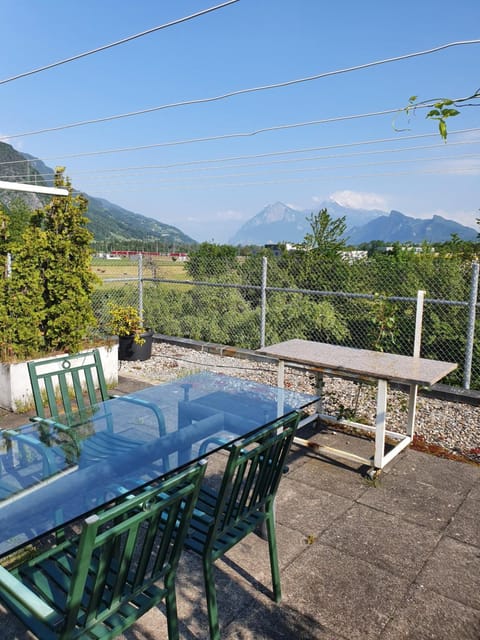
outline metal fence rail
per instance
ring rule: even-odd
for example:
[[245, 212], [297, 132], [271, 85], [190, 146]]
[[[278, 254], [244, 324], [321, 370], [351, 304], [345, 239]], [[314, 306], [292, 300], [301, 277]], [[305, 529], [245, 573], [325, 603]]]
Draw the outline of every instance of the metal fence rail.
[[[433, 262], [425, 274], [413, 279], [411, 273], [392, 269], [387, 261], [371, 270], [361, 265], [347, 263], [332, 271], [320, 262], [306, 274], [298, 275], [290, 264], [287, 271], [278, 258], [253, 256], [238, 258], [234, 261], [213, 260], [204, 265], [197, 278], [192, 278], [186, 267], [166, 257], [147, 261], [140, 255], [96, 267], [102, 281], [94, 296], [94, 307], [100, 329], [108, 333], [109, 309], [114, 305], [130, 305], [138, 307], [146, 325], [159, 333], [253, 349], [294, 337], [410, 355], [415, 352], [417, 342], [421, 343], [420, 354], [425, 357], [457, 362], [460, 368], [448, 378], [448, 383], [466, 388], [480, 389], [480, 346], [477, 315], [479, 267], [477, 262], [455, 266], [454, 272], [451, 263]], [[418, 290], [426, 291], [422, 297], [422, 329], [420, 342], [418, 336]], [[347, 283], [349, 290], [339, 288]]]

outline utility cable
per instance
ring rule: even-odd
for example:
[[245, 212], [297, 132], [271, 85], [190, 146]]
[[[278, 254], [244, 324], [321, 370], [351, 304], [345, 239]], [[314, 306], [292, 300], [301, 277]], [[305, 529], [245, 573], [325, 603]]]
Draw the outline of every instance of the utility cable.
[[[411, 146], [407, 147], [371, 150], [365, 150], [347, 153], [321, 155], [297, 158], [285, 158], [260, 162], [249, 162], [233, 165], [229, 168], [262, 167], [325, 160], [352, 158], [366, 156], [390, 154], [413, 151], [421, 151], [440, 148], [445, 149], [444, 143], [440, 142], [436, 144]], [[212, 166], [212, 160], [164, 164], [142, 165], [79, 171], [74, 172], [75, 177], [101, 176], [101, 174], [117, 174], [131, 172], [159, 170], [168, 171], [175, 168], [177, 173], [185, 173], [215, 171], [225, 169], [224, 165]], [[406, 159], [395, 162], [408, 162], [424, 160], [430, 161], [455, 159], [460, 156], [444, 156], [428, 157], [413, 159]], [[15, 179], [42, 178], [50, 178], [52, 173], [23, 174], [15, 174]], [[465, 141], [450, 142], [449, 147], [480, 144], [480, 140], [463, 140]], [[210, 166], [198, 166], [202, 163], [210, 164]], [[10, 176], [0, 176], [0, 179], [5, 178]], [[385, 161], [389, 163], [394, 161]]]
[[[327, 150], [346, 148], [392, 142], [438, 137], [438, 133], [424, 133], [422, 134], [414, 134], [406, 136], [396, 136], [371, 140], [303, 148], [299, 149], [291, 149], [254, 154], [250, 154], [237, 156], [230, 156], [211, 159], [205, 159], [181, 163], [177, 163], [177, 166], [198, 164], [259, 158]], [[179, 144], [185, 144], [198, 141], [198, 139], [159, 143], [155, 143], [147, 145], [94, 151], [84, 152], [74, 154], [60, 155], [38, 158], [27, 158], [19, 160], [0, 162], [0, 166], [19, 164], [35, 163], [38, 161], [45, 162], [55, 160], [60, 160], [73, 159], [135, 151], [142, 151], [164, 146], [171, 146]], [[465, 129], [449, 131], [449, 138], [455, 135], [461, 134], [479, 132], [480, 128], [469, 128]], [[216, 136], [211, 138], [205, 138], [202, 140], [214, 140], [219, 138]]]
[[[35, 135], [121, 119], [178, 107], [209, 103], [222, 100], [236, 96], [290, 86], [342, 74], [365, 69], [381, 65], [434, 53], [451, 47], [474, 44], [480, 44], [480, 39], [460, 41], [442, 45], [429, 49], [371, 62], [305, 77], [282, 82], [231, 91], [220, 95], [165, 104], [140, 110], [98, 118], [52, 127], [1, 137], [4, 140]], [[369, 114], [366, 115], [378, 115], [402, 111], [406, 107], [402, 108]], [[349, 117], [324, 120], [317, 122], [330, 122], [353, 118]], [[430, 108], [434, 104], [426, 103], [415, 108]], [[452, 102], [458, 102], [464, 99], [456, 97]], [[363, 115], [358, 117], [367, 117]]]
[[122, 39], [70, 57], [29, 71], [18, 74], [0, 81], [0, 85], [4, 84], [32, 75], [45, 71], [50, 69], [100, 52], [126, 43], [144, 36], [185, 22], [212, 12], [237, 2], [240, 0], [229, 0], [223, 3], [181, 18], [169, 22], [149, 29]]

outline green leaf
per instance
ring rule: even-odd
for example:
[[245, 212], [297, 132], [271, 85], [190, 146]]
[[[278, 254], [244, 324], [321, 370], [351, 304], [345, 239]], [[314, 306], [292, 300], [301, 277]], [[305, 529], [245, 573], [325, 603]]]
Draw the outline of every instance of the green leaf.
[[439, 123], [439, 131], [442, 138], [446, 141], [447, 137], [447, 128], [446, 124], [444, 120], [440, 120]]
[[441, 112], [437, 109], [433, 109], [427, 113], [426, 117], [429, 118], [437, 116], [437, 117], [441, 116]]
[[458, 115], [460, 112], [458, 110], [454, 109], [443, 109], [442, 112], [442, 114], [444, 118], [448, 117], [452, 117]]

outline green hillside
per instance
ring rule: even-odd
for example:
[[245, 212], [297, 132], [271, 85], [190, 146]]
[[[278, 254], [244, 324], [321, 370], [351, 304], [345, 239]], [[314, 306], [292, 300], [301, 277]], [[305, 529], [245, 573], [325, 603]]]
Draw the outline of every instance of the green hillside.
[[[165, 224], [159, 221], [125, 209], [104, 199], [94, 197], [84, 194], [89, 201], [88, 216], [90, 221], [88, 225], [93, 234], [96, 243], [123, 243], [131, 241], [161, 241], [163, 246], [178, 246], [196, 244], [196, 241], [174, 226]], [[29, 155], [18, 152], [10, 145], [0, 142], [0, 162], [2, 167], [0, 180], [14, 180], [20, 182], [32, 182], [44, 186], [49, 186], [53, 184], [54, 171], [40, 160]], [[16, 200], [22, 200], [32, 210], [43, 206], [49, 197], [34, 194], [1, 190], [0, 195], [0, 203], [8, 210]]]

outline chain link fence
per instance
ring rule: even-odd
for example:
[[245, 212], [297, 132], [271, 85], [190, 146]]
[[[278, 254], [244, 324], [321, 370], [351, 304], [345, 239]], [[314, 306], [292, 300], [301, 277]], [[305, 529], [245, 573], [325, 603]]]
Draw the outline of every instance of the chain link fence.
[[476, 318], [478, 286], [478, 264], [448, 258], [381, 255], [374, 258], [358, 257], [355, 253], [322, 259], [297, 251], [267, 258], [263, 255], [218, 257], [198, 256], [136, 255], [116, 259], [94, 258], [93, 268], [100, 280], [94, 296], [94, 307], [101, 332], [108, 334], [109, 309], [116, 305], [131, 305], [141, 309], [145, 325], [159, 333], [250, 349], [293, 338], [301, 338], [355, 347], [411, 355], [414, 349], [417, 322], [418, 292], [425, 291], [421, 337], [421, 357], [458, 362], [459, 368], [446, 381], [453, 385], [480, 390], [480, 359], [479, 322]]

